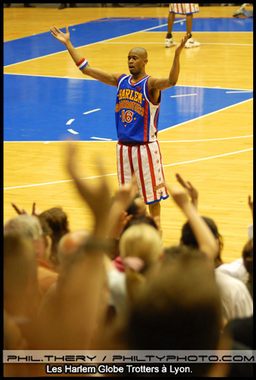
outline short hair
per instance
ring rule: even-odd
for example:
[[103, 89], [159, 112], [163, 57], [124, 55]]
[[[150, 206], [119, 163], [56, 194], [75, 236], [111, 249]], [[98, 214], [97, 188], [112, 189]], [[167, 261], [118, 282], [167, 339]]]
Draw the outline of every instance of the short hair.
[[152, 216], [146, 215], [134, 215], [126, 224], [123, 229], [122, 233], [123, 233], [129, 228], [134, 225], [145, 224], [149, 225], [158, 230], [158, 227], [155, 221]]
[[[223, 248], [223, 238], [221, 234], [219, 233], [218, 228], [214, 220], [208, 217], [202, 216], [202, 218], [206, 223], [210, 229], [216, 239], [218, 240], [219, 244], [219, 249], [218, 254], [215, 259], [215, 265], [216, 267], [222, 264], [223, 262], [221, 258], [221, 252]], [[181, 244], [194, 248], [199, 248], [197, 240], [189, 222], [187, 221], [182, 227], [180, 241]]]
[[31, 238], [29, 239], [35, 240], [39, 239], [42, 235], [43, 233], [42, 228], [38, 219], [36, 216], [24, 214], [25, 215], [20, 215], [8, 221], [7, 222], [4, 227], [4, 233], [6, 234], [11, 232], [16, 233], [24, 237]]
[[[214, 350], [218, 347], [222, 322], [222, 312], [219, 291], [215, 280], [213, 268], [209, 265], [209, 261], [204, 256], [181, 255], [171, 263], [159, 262], [158, 267], [149, 279], [133, 303], [127, 316], [125, 334], [124, 336], [128, 343], [128, 349], [143, 350]], [[202, 371], [203, 367], [197, 370]]]

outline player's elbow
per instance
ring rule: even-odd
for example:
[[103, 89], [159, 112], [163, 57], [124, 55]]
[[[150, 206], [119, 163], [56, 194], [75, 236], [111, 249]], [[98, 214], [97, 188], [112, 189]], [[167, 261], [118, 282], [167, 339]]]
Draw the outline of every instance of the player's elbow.
[[176, 85], [177, 81], [178, 80], [170, 79], [168, 81], [168, 87], [172, 87]]

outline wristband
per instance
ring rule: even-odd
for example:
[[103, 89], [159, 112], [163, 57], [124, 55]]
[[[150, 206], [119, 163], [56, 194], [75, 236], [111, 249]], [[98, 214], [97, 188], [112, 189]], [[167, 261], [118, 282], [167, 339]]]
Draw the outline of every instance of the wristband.
[[88, 64], [88, 61], [84, 58], [83, 58], [78, 62], [76, 63], [77, 67], [81, 70], [85, 68]]

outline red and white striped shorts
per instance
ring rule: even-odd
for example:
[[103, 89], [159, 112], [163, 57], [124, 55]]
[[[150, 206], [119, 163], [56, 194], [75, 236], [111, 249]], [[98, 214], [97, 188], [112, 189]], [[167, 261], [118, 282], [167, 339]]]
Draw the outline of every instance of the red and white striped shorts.
[[162, 161], [159, 145], [157, 141], [155, 141], [150, 143], [137, 145], [127, 145], [119, 142], [117, 145], [117, 166], [119, 185], [126, 184], [130, 182], [133, 174], [135, 174], [139, 191], [141, 196], [147, 204], [153, 203], [169, 197], [165, 183]]
[[199, 7], [198, 3], [170, 3], [169, 6], [169, 12], [171, 12], [177, 14], [181, 14], [185, 15], [199, 12]]

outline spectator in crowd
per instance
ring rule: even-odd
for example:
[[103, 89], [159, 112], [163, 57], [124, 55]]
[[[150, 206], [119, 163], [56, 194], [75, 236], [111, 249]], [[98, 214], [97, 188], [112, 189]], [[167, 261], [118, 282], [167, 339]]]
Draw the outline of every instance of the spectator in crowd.
[[45, 223], [49, 226], [51, 233], [52, 245], [51, 249], [51, 253], [49, 259], [55, 268], [58, 264], [58, 258], [57, 256], [58, 244], [61, 238], [70, 231], [69, 226], [69, 222], [68, 217], [61, 207], [54, 207], [40, 213], [38, 216], [40, 223]]
[[32, 242], [34, 249], [34, 254], [37, 261], [37, 272], [40, 292], [41, 296], [44, 294], [51, 285], [51, 284], [55, 282], [57, 278], [57, 273], [53, 268], [49, 259], [50, 254], [49, 243], [48, 245], [49, 240], [45, 239], [41, 225], [37, 217], [33, 215], [22, 214], [8, 221], [7, 222], [4, 227], [4, 233], [7, 234], [12, 232], [16, 232], [20, 237], [24, 237], [28, 239]]
[[[220, 265], [219, 270], [225, 273], [242, 281], [245, 285], [250, 287], [249, 282], [251, 283], [251, 276], [249, 279], [250, 267], [246, 268], [243, 252], [241, 256], [241, 257], [231, 262]], [[248, 257], [250, 257], [250, 247], [252, 247], [253, 229], [253, 224], [250, 224], [248, 230], [248, 249], [249, 250], [245, 250], [245, 254], [247, 257], [246, 252], [248, 251]], [[253, 202], [251, 196], [248, 196], [248, 202], [249, 208], [253, 218]], [[252, 260], [252, 255], [251, 258]]]
[[[40, 213], [41, 212], [36, 211], [36, 204], [37, 203], [33, 202], [32, 207], [32, 215], [37, 216], [42, 227], [45, 232], [44, 235], [49, 237], [51, 240], [51, 247], [49, 256], [49, 260], [53, 267], [57, 267], [58, 263], [57, 251], [58, 247], [58, 243], [62, 236], [70, 231], [69, 227], [69, 223], [68, 216], [61, 207], [54, 207], [46, 210]], [[18, 207], [16, 204], [12, 203], [12, 206], [18, 215], [27, 215], [27, 211]]]
[[[232, 303], [232, 307], [226, 313], [228, 322], [237, 317], [253, 315], [248, 313], [247, 297], [243, 292], [244, 302], [240, 302], [240, 283], [247, 290], [244, 284], [239, 280], [222, 273], [219, 281], [215, 262], [220, 250], [219, 242], [205, 219], [200, 216], [197, 210], [198, 192], [190, 182], [186, 182], [180, 175], [175, 176], [180, 184], [168, 187], [168, 191], [177, 206], [189, 222], [197, 247], [193, 248], [184, 244], [170, 247], [162, 256], [162, 243], [158, 228], [144, 223], [132, 223], [133, 218], [128, 222], [132, 224], [123, 231], [120, 237], [120, 253], [123, 259], [124, 272], [120, 273], [106, 257], [112, 250], [112, 233], [120, 222], [120, 217], [128, 208], [134, 198], [137, 190], [133, 182], [120, 187], [113, 201], [101, 161], [97, 163], [99, 178], [97, 183], [82, 179], [77, 164], [76, 143], [68, 143], [66, 158], [66, 168], [80, 196], [92, 212], [93, 224], [91, 231], [66, 232], [58, 242], [59, 273], [56, 279], [43, 295], [39, 305], [37, 295], [39, 281], [36, 272], [36, 255], [47, 252], [35, 243], [43, 233], [39, 220], [35, 216], [21, 215], [5, 224], [4, 235], [5, 242], [4, 251], [4, 290], [5, 294], [4, 317], [4, 338], [5, 348], [14, 348], [74, 350], [111, 349], [140, 350], [231, 350], [236, 338], [241, 346], [246, 341], [223, 329], [225, 315], [223, 311], [225, 304]], [[228, 377], [232, 372], [228, 364], [193, 364], [193, 376], [209, 376]], [[250, 264], [252, 245], [247, 245], [245, 249], [244, 259]], [[237, 282], [223, 281], [223, 289], [220, 285], [223, 275]], [[18, 375], [13, 366], [4, 373]], [[42, 375], [45, 364], [38, 365], [38, 374]], [[122, 281], [125, 286], [118, 292], [114, 293]], [[21, 375], [28, 376], [31, 370], [27, 369]], [[116, 278], [110, 273], [113, 268], [116, 272]], [[27, 329], [22, 325], [25, 319]], [[18, 297], [17, 305], [13, 300]], [[32, 375], [36, 377], [36, 369]], [[36, 364], [31, 364], [34, 370]]]
[[[253, 312], [253, 306], [252, 299], [244, 283], [237, 279], [230, 276], [222, 271], [222, 264], [221, 251], [223, 247], [223, 243], [222, 238], [218, 230], [216, 223], [210, 218], [202, 217], [207, 224], [214, 236], [218, 247], [218, 252], [215, 258], [214, 262], [216, 270], [215, 271], [215, 275], [217, 283], [220, 289], [223, 312], [223, 320], [226, 322], [234, 318], [251, 316]], [[193, 248], [199, 248], [197, 240], [189, 221], [183, 225], [180, 241], [184, 245]], [[176, 176], [180, 184], [187, 189], [190, 195], [190, 200], [192, 204], [198, 204], [198, 193], [197, 191], [190, 182], [188, 183], [178, 174]]]

